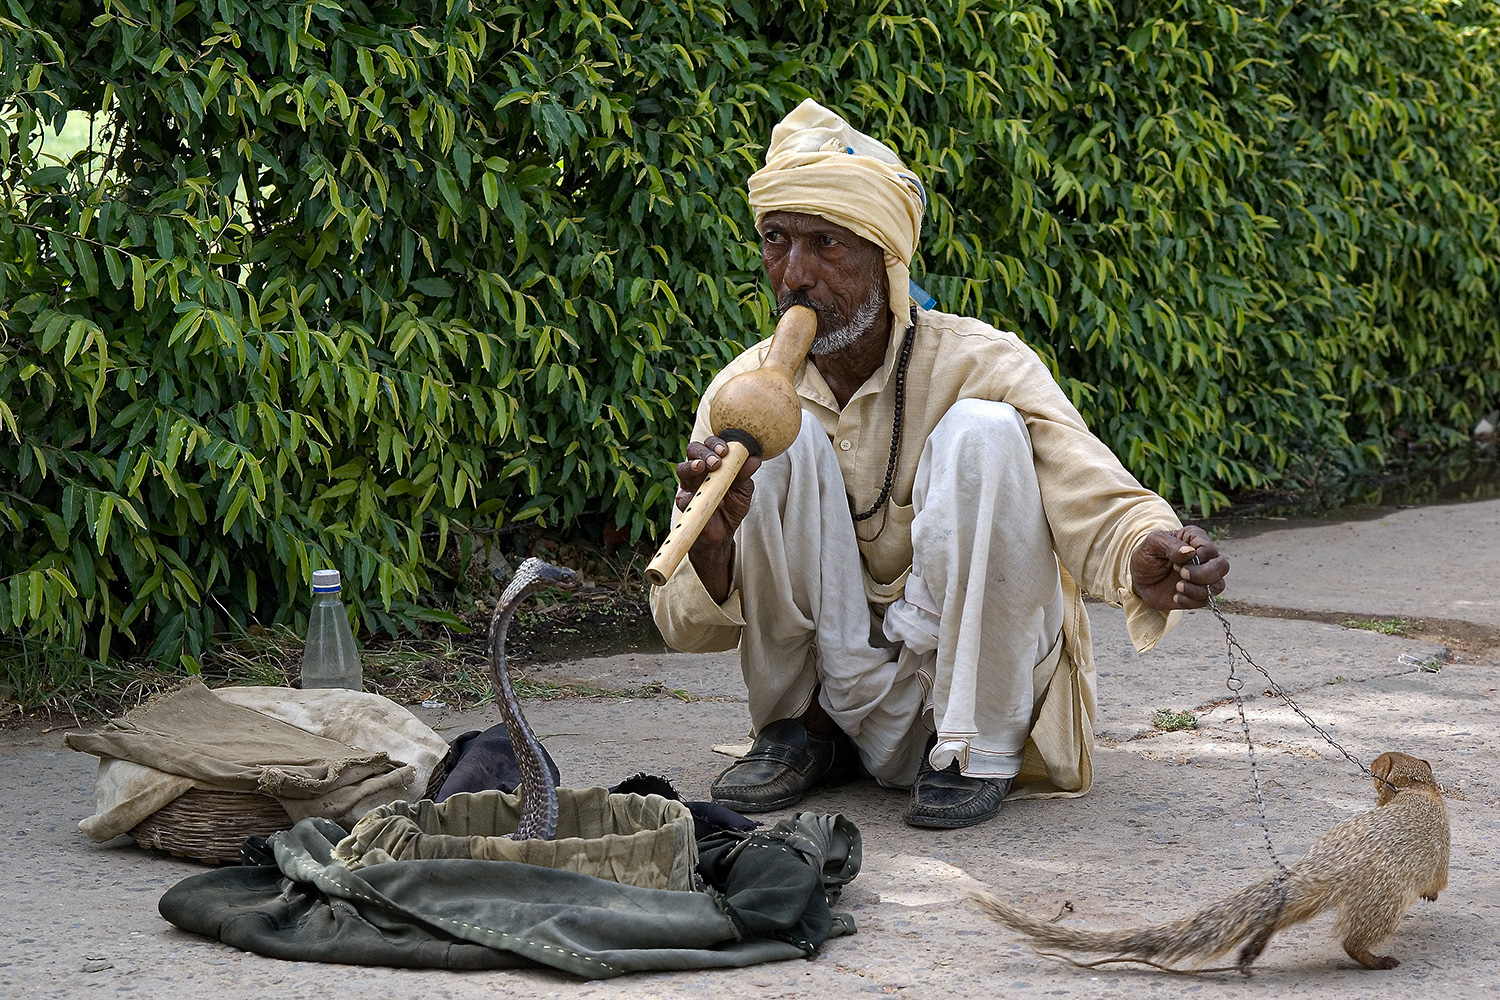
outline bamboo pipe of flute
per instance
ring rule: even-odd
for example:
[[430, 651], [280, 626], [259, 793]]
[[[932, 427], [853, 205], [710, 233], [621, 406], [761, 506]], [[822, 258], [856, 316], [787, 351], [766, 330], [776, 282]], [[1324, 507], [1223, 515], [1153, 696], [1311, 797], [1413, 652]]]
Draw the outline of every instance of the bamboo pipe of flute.
[[723, 385], [710, 404], [711, 431], [728, 442], [728, 454], [722, 457], [720, 466], [707, 475], [647, 567], [646, 574], [651, 584], [659, 587], [671, 577], [717, 509], [747, 459], [754, 453], [764, 459], [776, 458], [790, 447], [801, 427], [801, 407], [792, 379], [807, 355], [817, 330], [817, 314], [806, 306], [790, 306], [779, 320], [766, 356], [760, 367], [732, 378]]

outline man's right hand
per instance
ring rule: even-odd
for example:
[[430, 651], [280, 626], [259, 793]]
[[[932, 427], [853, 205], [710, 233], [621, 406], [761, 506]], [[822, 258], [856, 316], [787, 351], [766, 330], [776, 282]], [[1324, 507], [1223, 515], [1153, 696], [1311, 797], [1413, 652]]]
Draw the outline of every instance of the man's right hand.
[[[752, 476], [762, 461], [757, 456], [750, 456], [740, 470], [720, 505], [704, 526], [689, 553], [694, 568], [711, 597], [720, 604], [728, 598], [732, 581], [734, 532], [748, 512], [754, 490]], [[675, 499], [678, 510], [685, 510], [706, 475], [720, 468], [729, 448], [728, 443], [715, 435], [703, 441], [688, 444], [686, 460], [676, 466], [676, 473], [680, 484]]]

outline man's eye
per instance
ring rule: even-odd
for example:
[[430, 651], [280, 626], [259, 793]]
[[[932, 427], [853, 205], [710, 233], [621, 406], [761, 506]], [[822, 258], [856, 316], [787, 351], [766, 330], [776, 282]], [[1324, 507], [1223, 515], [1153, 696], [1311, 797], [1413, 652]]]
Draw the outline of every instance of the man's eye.
[[828, 248], [841, 245], [839, 240], [829, 235], [823, 235], [819, 237], [819, 244], [821, 247]]
[[773, 244], [781, 242], [783, 236], [779, 232], [772, 230], [761, 235], [762, 242], [766, 244]]

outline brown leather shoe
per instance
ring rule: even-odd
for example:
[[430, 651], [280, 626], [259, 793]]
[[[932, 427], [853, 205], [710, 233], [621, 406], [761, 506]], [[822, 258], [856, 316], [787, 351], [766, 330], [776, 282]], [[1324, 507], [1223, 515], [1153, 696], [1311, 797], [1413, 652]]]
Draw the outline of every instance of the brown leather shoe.
[[709, 790], [713, 801], [742, 813], [754, 813], [775, 810], [796, 804], [813, 787], [843, 784], [856, 779], [864, 773], [852, 741], [840, 730], [828, 736], [811, 733], [799, 719], [784, 719], [765, 725], [757, 736], [750, 751], [717, 778]]

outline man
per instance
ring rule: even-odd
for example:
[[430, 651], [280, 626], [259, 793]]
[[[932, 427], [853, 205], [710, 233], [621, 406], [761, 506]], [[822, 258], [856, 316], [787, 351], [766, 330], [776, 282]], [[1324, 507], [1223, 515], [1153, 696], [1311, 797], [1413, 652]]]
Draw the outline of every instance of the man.
[[[904, 820], [918, 827], [959, 828], [993, 817], [1006, 796], [1082, 795], [1091, 785], [1094, 667], [1082, 590], [1123, 607], [1136, 649], [1151, 649], [1185, 608], [1201, 607], [1221, 589], [1229, 566], [1199, 527], [1182, 527], [1167, 502], [1139, 485], [1085, 425], [1038, 357], [1016, 337], [979, 321], [917, 308], [909, 301], [909, 267], [925, 205], [923, 186], [892, 151], [809, 99], [774, 129], [764, 168], [750, 177], [749, 188], [767, 274], [781, 310], [798, 303], [816, 310], [819, 331], [796, 382], [804, 422], [788, 452], [764, 463], [752, 458], [676, 573], [651, 595], [654, 617], [670, 645], [694, 652], [739, 647], [756, 739], [749, 753], [714, 781], [713, 799], [744, 812], [791, 806], [813, 787], [846, 781], [866, 771], [885, 785], [912, 789]], [[709, 402], [725, 380], [760, 365], [765, 341], [730, 363], [705, 391], [685, 461], [679, 465], [678, 512], [727, 451], [708, 425]]]

